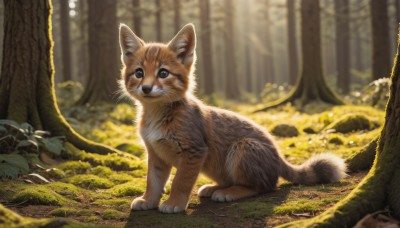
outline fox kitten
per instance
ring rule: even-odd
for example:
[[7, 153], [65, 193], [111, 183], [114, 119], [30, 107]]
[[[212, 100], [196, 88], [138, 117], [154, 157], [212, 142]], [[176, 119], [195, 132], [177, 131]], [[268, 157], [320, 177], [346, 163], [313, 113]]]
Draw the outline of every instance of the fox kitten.
[[[335, 182], [346, 176], [346, 167], [343, 160], [331, 154], [323, 154], [316, 156], [299, 166], [288, 163], [281, 155], [271, 135], [251, 120], [229, 111], [205, 105], [192, 95], [194, 65], [196, 58], [196, 37], [193, 24], [187, 24], [168, 44], [154, 43], [146, 43], [138, 37], [125, 25], [120, 25], [120, 43], [123, 63], [121, 89], [139, 103], [138, 120], [138, 128], [148, 153], [148, 166], [146, 194], [133, 200], [131, 206], [132, 210], [145, 210], [157, 208], [164, 213], [176, 213], [186, 210], [191, 192], [200, 172], [212, 179], [217, 184], [203, 186], [198, 190], [199, 197], [210, 197], [215, 201], [224, 202], [252, 196], [274, 190], [279, 176], [294, 183], [305, 184], [326, 183]], [[169, 177], [172, 165], [177, 168], [169, 198], [159, 206], [164, 187]]]

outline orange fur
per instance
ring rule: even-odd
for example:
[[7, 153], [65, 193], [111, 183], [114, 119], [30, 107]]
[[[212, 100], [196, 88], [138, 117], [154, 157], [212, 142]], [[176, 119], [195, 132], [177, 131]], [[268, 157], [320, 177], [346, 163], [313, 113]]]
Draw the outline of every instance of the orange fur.
[[334, 182], [344, 177], [346, 168], [343, 160], [332, 155], [320, 155], [299, 166], [291, 165], [283, 158], [270, 134], [250, 120], [232, 112], [205, 105], [191, 94], [194, 84], [193, 74], [196, 57], [195, 53], [196, 39], [193, 25], [188, 24], [167, 44], [151, 43], [147, 44], [139, 38], [125, 25], [120, 26], [120, 42], [124, 67], [122, 71], [121, 90], [139, 102], [138, 121], [139, 132], [148, 150], [148, 169], [146, 193], [132, 202], [131, 208], [136, 211], [157, 208], [172, 166], [178, 169], [172, 184], [170, 197], [158, 207], [160, 211], [166, 213], [177, 213], [185, 210], [192, 190], [199, 173], [202, 172], [215, 181], [217, 185], [207, 185], [200, 188], [199, 197], [210, 197], [215, 201], [230, 201], [274, 190], [279, 175], [293, 182], [307, 184]]

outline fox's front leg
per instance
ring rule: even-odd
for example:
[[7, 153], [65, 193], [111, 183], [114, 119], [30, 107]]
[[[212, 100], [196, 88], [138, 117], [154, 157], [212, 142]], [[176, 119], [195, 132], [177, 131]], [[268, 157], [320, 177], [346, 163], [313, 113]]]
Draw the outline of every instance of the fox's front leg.
[[199, 157], [192, 157], [189, 155], [182, 155], [178, 166], [176, 174], [172, 183], [171, 189], [171, 193], [169, 199], [164, 202], [160, 205], [159, 210], [163, 213], [177, 213], [182, 212], [186, 209], [191, 192], [199, 174], [203, 165], [205, 158], [205, 153]]
[[164, 187], [169, 177], [171, 170], [171, 166], [167, 164], [158, 157], [154, 152], [150, 146], [146, 146], [148, 153], [148, 163], [147, 182], [146, 191], [144, 195], [133, 200], [131, 207], [132, 210], [147, 210], [157, 208], [159, 204], [159, 202], [164, 190]]

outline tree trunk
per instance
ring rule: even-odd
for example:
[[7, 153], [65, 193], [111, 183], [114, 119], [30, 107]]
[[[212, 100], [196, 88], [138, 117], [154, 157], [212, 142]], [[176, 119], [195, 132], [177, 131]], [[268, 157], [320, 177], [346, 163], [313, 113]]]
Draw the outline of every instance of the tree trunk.
[[79, 19], [80, 41], [79, 40], [80, 47], [80, 52], [78, 56], [79, 60], [79, 72], [78, 76], [79, 76], [77, 80], [83, 84], [85, 87], [88, 79], [89, 72], [88, 67], [88, 37], [87, 33], [88, 29], [87, 16], [88, 14], [86, 1], [80, 0], [78, 5], [79, 9]]
[[289, 70], [290, 84], [295, 85], [298, 75], [298, 59], [297, 40], [296, 21], [296, 17], [295, 4], [296, 0], [287, 0], [287, 17], [288, 39], [288, 48], [289, 54], [288, 52], [289, 60]]
[[175, 33], [178, 33], [179, 32], [181, 28], [180, 29], [181, 25], [180, 22], [181, 18], [181, 14], [180, 10], [181, 12], [180, 0], [174, 0], [174, 23]]
[[336, 32], [336, 53], [337, 75], [337, 86], [341, 91], [342, 93], [347, 94], [350, 92], [350, 86], [351, 82], [350, 73], [350, 35], [349, 12], [349, 0], [335, 0], [334, 2], [335, 8], [336, 24], [335, 28]]
[[347, 197], [339, 202], [335, 206], [312, 219], [286, 224], [282, 227], [294, 226], [299, 227], [352, 227], [355, 223], [368, 214], [376, 211], [383, 210], [388, 206], [393, 216], [400, 220], [400, 179], [398, 178], [400, 174], [400, 170], [399, 166], [400, 162], [400, 103], [400, 46], [398, 43], [395, 65], [393, 69], [391, 77], [390, 96], [386, 108], [385, 124], [382, 130], [377, 144], [375, 160], [373, 165], [367, 176], [364, 179]]
[[[251, 17], [244, 17], [243, 20], [245, 32], [241, 35], [243, 35], [244, 45], [245, 71], [245, 75], [247, 76], [244, 81], [246, 86], [245, 87], [246, 91], [250, 93], [250, 92], [255, 93], [255, 88], [253, 91], [253, 85], [254, 71], [252, 67], [253, 57], [252, 59], [251, 47], [249, 39], [249, 34], [253, 33], [252, 32], [252, 28]], [[249, 6], [243, 7], [243, 11], [244, 15], [249, 15], [251, 11], [251, 5], [247, 5]]]
[[88, 14], [89, 36], [89, 77], [87, 85], [83, 94], [77, 104], [82, 105], [88, 103], [94, 104], [101, 102], [115, 102], [115, 97], [118, 90], [117, 80], [119, 77], [120, 71], [118, 54], [119, 50], [118, 45], [118, 33], [116, 11], [116, 6], [117, 2], [114, 0], [104, 0], [100, 1], [94, 0], [88, 0], [88, 6], [89, 10]]
[[235, 35], [234, 30], [234, 5], [233, 0], [225, 0], [225, 25], [224, 38], [226, 45], [225, 50], [226, 72], [226, 94], [227, 98], [232, 99], [236, 99], [240, 97], [240, 93], [238, 83], [235, 56], [235, 46], [234, 39]]
[[142, 22], [141, 9], [141, 5], [140, 0], [133, 0], [133, 10], [134, 8], [133, 17], [133, 29], [135, 33], [138, 37], [142, 37], [142, 25], [141, 27]]
[[271, 5], [270, 4], [270, 0], [265, 0], [265, 12], [264, 16], [266, 21], [264, 32], [265, 37], [264, 42], [266, 48], [266, 52], [264, 56], [264, 61], [263, 66], [265, 67], [263, 80], [262, 86], [264, 87], [265, 83], [274, 83], [276, 82], [275, 77], [274, 60], [273, 56], [272, 39], [271, 32], [270, 9]]
[[323, 75], [321, 54], [320, 19], [320, 15], [319, 0], [301, 0], [301, 26], [302, 32], [301, 36], [302, 52], [302, 68], [300, 76], [295, 86], [288, 96], [280, 100], [267, 104], [264, 108], [256, 111], [264, 111], [271, 108], [276, 107], [289, 102], [300, 101], [301, 106], [313, 101], [317, 101], [324, 102], [336, 105], [344, 104], [329, 88], [326, 83]]
[[161, 4], [161, 0], [155, 0], [156, 6], [156, 11], [155, 15], [156, 19], [156, 37], [158, 42], [161, 42], [162, 40], [162, 30], [161, 13], [162, 9]]
[[204, 89], [204, 94], [211, 95], [214, 91], [214, 83], [212, 50], [211, 37], [210, 9], [209, 0], [199, 0], [200, 8], [200, 16], [201, 34], [200, 36], [202, 48], [202, 57], [201, 61], [203, 65], [204, 83], [203, 87]]
[[65, 81], [72, 80], [71, 69], [71, 55], [70, 34], [69, 5], [69, 1], [67, 0], [60, 0], [60, 25], [61, 29], [62, 61], [62, 69], [63, 81]]
[[388, 15], [387, 0], [370, 0], [370, 6], [372, 25], [372, 41], [373, 45], [372, 50], [373, 51], [372, 58], [372, 81], [383, 77], [388, 77], [390, 73], [391, 68], [390, 55], [390, 41], [389, 30]]
[[78, 148], [90, 152], [94, 152], [102, 154], [117, 152], [117, 150], [87, 140], [74, 131], [61, 114], [57, 105], [55, 96], [54, 85], [53, 52], [53, 44], [51, 30], [51, 4], [50, 0], [4, 0], [5, 6], [4, 25], [5, 29], [4, 34], [3, 56], [8, 56], [3, 61], [0, 82], [0, 119], [9, 119], [14, 120], [20, 123], [27, 122], [31, 124], [35, 129], [43, 129], [51, 132], [53, 136], [65, 136], [68, 141]]

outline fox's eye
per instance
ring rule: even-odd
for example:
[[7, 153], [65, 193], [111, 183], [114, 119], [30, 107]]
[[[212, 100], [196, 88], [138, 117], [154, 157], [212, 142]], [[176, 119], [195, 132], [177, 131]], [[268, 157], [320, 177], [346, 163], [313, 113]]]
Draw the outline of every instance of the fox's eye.
[[136, 78], [143, 78], [144, 74], [143, 70], [140, 68], [136, 70], [135, 73]]
[[168, 77], [169, 73], [169, 71], [165, 69], [162, 68], [158, 73], [158, 75], [160, 78], [164, 78]]

